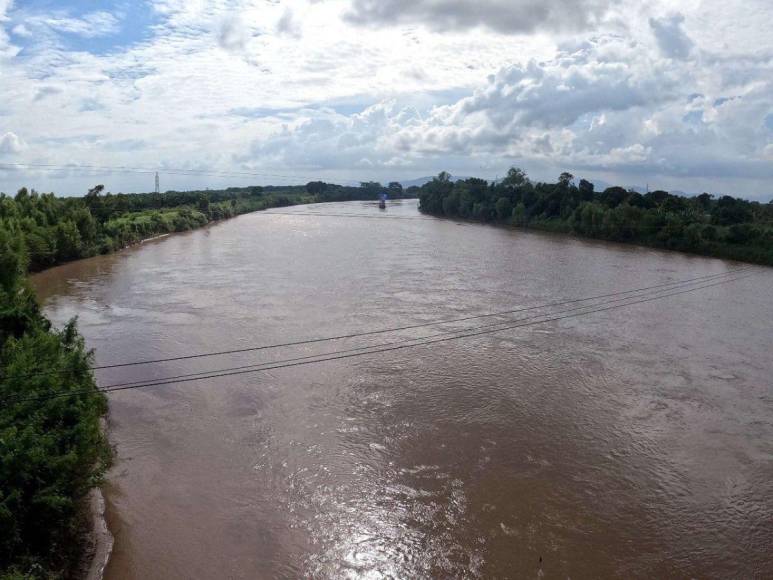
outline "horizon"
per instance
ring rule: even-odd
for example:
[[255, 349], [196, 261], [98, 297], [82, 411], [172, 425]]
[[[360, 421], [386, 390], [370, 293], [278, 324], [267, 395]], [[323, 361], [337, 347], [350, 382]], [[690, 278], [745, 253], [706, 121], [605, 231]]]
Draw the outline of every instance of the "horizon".
[[[268, 183], [264, 184], [248, 183], [241, 185], [226, 184], [221, 187], [192, 187], [184, 189], [160, 189], [159, 194], [205, 191], [223, 191], [231, 188], [244, 189], [252, 187], [275, 188], [283, 187], [292, 188], [304, 188], [307, 183]], [[705, 192], [687, 192], [680, 190], [666, 190], [657, 187], [623, 184], [608, 183], [603, 180], [589, 180], [594, 186], [595, 191], [600, 192], [610, 187], [619, 187], [642, 194], [659, 190], [666, 191], [671, 194], [688, 198], [697, 196]], [[410, 179], [392, 179], [378, 183], [386, 187], [389, 182], [399, 182], [404, 189], [414, 186], [420, 187], [435, 178], [440, 172], [438, 174], [418, 177]], [[724, 192], [712, 193], [711, 194], [715, 199], [727, 195], [744, 200], [761, 203], [773, 203], [773, 196], [756, 198]], [[144, 195], [154, 193], [151, 189], [140, 191], [111, 191], [106, 185], [101, 195]], [[26, 186], [21, 186], [29, 191], [34, 191], [40, 194], [52, 193], [58, 197], [84, 197], [87, 192], [63, 194], [55, 191], [48, 191]], [[328, 180], [327, 184], [345, 187], [359, 187], [361, 182], [352, 181], [343, 183]], [[449, 172], [452, 181], [459, 181], [478, 177], [474, 176], [457, 176]], [[557, 180], [539, 180], [529, 178], [532, 183], [553, 183]], [[7, 192], [0, 190], [0, 194], [12, 197], [19, 191]], [[577, 185], [581, 179], [587, 179], [581, 176], [574, 176], [573, 183]], [[494, 184], [500, 177], [485, 180]], [[96, 183], [88, 189], [96, 185], [105, 185]]]

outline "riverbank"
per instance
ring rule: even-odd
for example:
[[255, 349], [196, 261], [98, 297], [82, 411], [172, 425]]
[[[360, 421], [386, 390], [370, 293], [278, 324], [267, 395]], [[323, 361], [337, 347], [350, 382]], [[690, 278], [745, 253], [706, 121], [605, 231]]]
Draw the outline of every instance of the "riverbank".
[[98, 205], [82, 207], [76, 216], [82, 227], [70, 227], [76, 220], [69, 221], [63, 217], [63, 223], [55, 225], [51, 231], [19, 231], [27, 243], [30, 259], [30, 273], [36, 273], [75, 260], [114, 252], [172, 234], [193, 230], [247, 213], [272, 208], [313, 202], [314, 198], [300, 192], [279, 196], [262, 193], [258, 195], [237, 195], [217, 203], [202, 202], [196, 205], [177, 205], [146, 208], [114, 214], [107, 212], [102, 220], [95, 216], [103, 215]]
[[169, 234], [193, 230], [244, 214], [272, 208], [346, 200], [375, 200], [379, 192], [366, 188], [326, 185], [323, 190], [309, 193], [307, 186], [296, 186], [231, 188], [219, 191], [168, 192], [164, 194], [103, 195], [91, 192], [83, 198], [58, 198], [51, 194], [41, 194], [23, 189], [13, 198], [0, 194], [5, 214], [0, 221], [0, 226], [21, 239], [29, 259], [29, 271], [33, 273], [76, 260], [110, 253]]
[[107, 524], [106, 515], [106, 504], [104, 495], [101, 488], [97, 487], [90, 491], [86, 501], [86, 510], [89, 521], [89, 529], [84, 534], [82, 543], [83, 547], [83, 555], [77, 571], [77, 578], [85, 580], [102, 580], [114, 546], [114, 538]]
[[420, 211], [434, 216], [571, 234], [587, 238], [682, 252], [692, 254], [773, 266], [773, 203], [763, 204], [725, 195], [717, 199], [707, 193], [689, 198], [658, 190], [642, 194], [613, 186], [600, 192], [594, 190], [593, 184], [584, 180], [575, 185], [571, 174], [563, 174], [557, 183], [532, 183], [520, 169], [512, 168], [504, 180], [491, 183], [476, 178], [452, 182], [447, 174], [442, 173], [422, 187], [419, 193]]
[[[101, 420], [107, 410], [106, 397], [98, 391], [91, 369], [92, 357], [73, 320], [64, 321], [58, 330], [41, 312], [26, 277], [27, 265], [23, 240], [6, 229], [0, 228], [0, 336], [0, 499], [0, 578], [68, 577], [77, 569], [83, 555], [83, 533], [88, 537], [94, 513], [85, 504], [89, 491], [99, 483], [110, 462], [110, 452]], [[101, 550], [105, 543], [95, 542], [95, 550]]]
[[510, 223], [442, 215], [422, 212], [426, 215], [430, 215], [439, 219], [446, 219], [471, 224], [483, 225], [514, 230], [533, 231], [572, 237], [578, 239], [617, 243], [629, 246], [639, 247], [703, 257], [720, 259], [773, 267], [773, 257], [768, 256], [769, 250], [765, 248], [759, 250], [759, 256], [754, 252], [750, 257], [749, 248], [738, 248], [728, 245], [715, 245], [708, 248], [697, 248], [693, 249], [673, 247], [667, 245], [646, 240], [615, 239], [606, 237], [589, 235], [575, 231], [571, 227], [564, 223], [556, 221], [550, 222], [531, 222], [525, 225], [518, 225]]

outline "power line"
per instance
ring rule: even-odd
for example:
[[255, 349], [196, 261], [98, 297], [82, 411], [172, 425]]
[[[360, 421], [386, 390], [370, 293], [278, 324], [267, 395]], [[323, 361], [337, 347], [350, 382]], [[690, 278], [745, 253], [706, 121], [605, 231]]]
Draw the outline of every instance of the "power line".
[[437, 325], [499, 316], [575, 303], [595, 300], [671, 286], [676, 286], [700, 280], [704, 280], [731, 275], [750, 270], [748, 266], [721, 273], [708, 275], [677, 281], [628, 290], [575, 299], [565, 300], [527, 307], [484, 314], [448, 319], [442, 319], [421, 323], [357, 333], [352, 333], [266, 345], [172, 357], [96, 366], [92, 367], [93, 370], [98, 370], [169, 362], [234, 354], [294, 346], [299, 346], [328, 341], [341, 340], [408, 330]]
[[[94, 366], [90, 367], [91, 370], [102, 370], [134, 366], [154, 364], [219, 356], [304, 345], [390, 333], [464, 321], [501, 316], [577, 303], [585, 302], [673, 286], [677, 287], [699, 281], [704, 281], [716, 278], [730, 276], [750, 270], [750, 265], [728, 271], [623, 291], [604, 294], [588, 297], [565, 300], [509, 310], [449, 319], [442, 319], [409, 325], [363, 332], [338, 335], [273, 344], [171, 357]], [[67, 370], [57, 370], [27, 373], [20, 375], [15, 375], [15, 378], [30, 378], [60, 374], [66, 374]], [[5, 378], [10, 375], [3, 374], [0, 378]]]
[[[663, 293], [624, 304], [600, 308], [559, 316], [554, 316], [540, 320], [507, 326], [498, 329], [478, 331], [418, 342], [422, 339], [415, 339], [414, 344], [403, 344], [362, 352], [341, 354], [317, 359], [312, 361], [282, 362], [278, 364], [272, 363], [259, 369], [241, 370], [175, 380], [159, 381], [97, 389], [98, 392], [105, 393], [182, 383], [292, 367], [344, 359], [423, 346], [500, 332], [508, 330], [592, 314], [644, 303], [732, 282], [751, 276], [746, 276], [722, 280], [694, 288]], [[83, 394], [95, 394], [95, 389], [83, 389], [62, 393], [33, 396], [22, 398], [8, 398], [3, 402], [21, 402], [54, 399]]]
[[[709, 280], [715, 278], [729, 276], [749, 270], [751, 266], [746, 266], [729, 271], [623, 291], [604, 294], [594, 296], [560, 301], [516, 309], [449, 319], [440, 319], [428, 322], [363, 332], [338, 335], [273, 344], [202, 353], [157, 359], [152, 359], [96, 366], [92, 366], [90, 370], [100, 370], [170, 362], [235, 354], [295, 346], [299, 346], [331, 341], [342, 340], [415, 329], [431, 326], [500, 316], [576, 303], [585, 302], [673, 286], [679, 286], [703, 280]], [[59, 374], [67, 371], [45, 371], [15, 376], [19, 378], [29, 378], [54, 374]]]
[[[501, 332], [507, 330], [571, 318], [648, 302], [736, 281], [751, 276], [751, 275], [722, 281], [697, 287], [659, 295], [615, 306], [611, 306], [560, 316], [508, 326], [492, 330], [486, 330], [463, 334], [459, 334], [448, 337], [408, 344], [402, 344], [370, 351], [323, 358], [318, 360], [302, 362], [289, 362], [258, 369], [224, 373], [188, 379], [181, 381], [157, 382], [100, 390], [104, 392], [108, 392], [155, 386], [213, 378], [284, 368], [361, 356], [415, 347]], [[421, 340], [417, 338], [414, 342]]]
[[[636, 297], [626, 296], [594, 305], [584, 305], [556, 312], [539, 314], [516, 319], [511, 319], [495, 323], [470, 327], [463, 329], [455, 329], [443, 331], [425, 336], [358, 347], [354, 348], [285, 359], [219, 369], [150, 379], [145, 379], [103, 386], [102, 389], [108, 389], [139, 384], [145, 384], [197, 376], [209, 375], [216, 373], [227, 372], [289, 362], [312, 359], [345, 353], [361, 351], [426, 340], [432, 338], [487, 328], [492, 328], [509, 324], [513, 322], [519, 322], [567, 313], [609, 304], [631, 300]], [[741, 279], [747, 276], [741, 276], [729, 281]], [[662, 290], [654, 290], [655, 294]], [[701, 284], [701, 282], [696, 282], [692, 284]], [[690, 288], [694, 290], [701, 288]]]

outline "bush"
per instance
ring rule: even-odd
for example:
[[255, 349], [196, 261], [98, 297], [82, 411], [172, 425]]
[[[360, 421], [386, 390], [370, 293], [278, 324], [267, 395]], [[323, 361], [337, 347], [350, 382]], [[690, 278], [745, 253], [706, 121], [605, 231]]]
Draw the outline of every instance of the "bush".
[[90, 370], [91, 359], [73, 321], [60, 332], [50, 330], [50, 324], [41, 314], [25, 279], [27, 258], [22, 236], [10, 224], [0, 224], [0, 300], [0, 575], [55, 576], [71, 568], [78, 554], [74, 531], [80, 500], [99, 479], [109, 459], [109, 449], [100, 428], [100, 418], [107, 408], [104, 396], [98, 392]]

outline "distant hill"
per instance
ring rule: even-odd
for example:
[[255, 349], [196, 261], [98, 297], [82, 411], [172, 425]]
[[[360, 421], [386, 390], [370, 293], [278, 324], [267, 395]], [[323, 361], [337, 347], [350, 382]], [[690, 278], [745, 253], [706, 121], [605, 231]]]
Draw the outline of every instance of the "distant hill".
[[[614, 185], [602, 180], [596, 179], [584, 178], [595, 184], [594, 185], [596, 191], [602, 191]], [[646, 186], [634, 185], [622, 185], [627, 190], [632, 190], [644, 195], [648, 190]], [[685, 192], [680, 190], [668, 190], [670, 194], [686, 197], [691, 197], [698, 194]], [[650, 186], [649, 191], [657, 190], [662, 188], [655, 186]], [[574, 183], [579, 183], [580, 178], [576, 178]]]
[[[422, 177], [411, 180], [400, 180], [401, 185], [405, 188], [416, 186], [420, 187], [433, 180], [435, 176], [428, 176], [426, 177]], [[471, 178], [468, 176], [457, 176], [451, 175], [451, 181], [455, 182], [461, 180], [465, 180]]]

